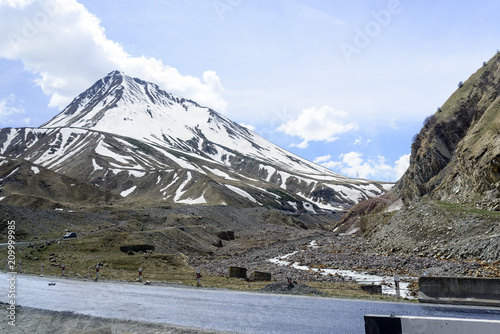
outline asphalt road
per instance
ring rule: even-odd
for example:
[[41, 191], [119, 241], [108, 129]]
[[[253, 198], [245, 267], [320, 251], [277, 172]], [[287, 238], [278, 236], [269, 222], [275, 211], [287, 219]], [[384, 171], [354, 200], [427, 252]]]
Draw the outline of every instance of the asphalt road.
[[[124, 283], [99, 282], [30, 276], [16, 275], [16, 303], [20, 305], [58, 311], [69, 311], [94, 316], [141, 321], [165, 323], [173, 325], [245, 333], [364, 333], [364, 314], [385, 314], [463, 318], [491, 319], [500, 320], [500, 309], [481, 307], [456, 307], [407, 303], [376, 302], [360, 300], [350, 300], [316, 297], [306, 297], [238, 292], [197, 288], [183, 288]], [[8, 292], [9, 288], [7, 273], [0, 273], [0, 301], [9, 302]], [[57, 283], [49, 287], [48, 282]]]

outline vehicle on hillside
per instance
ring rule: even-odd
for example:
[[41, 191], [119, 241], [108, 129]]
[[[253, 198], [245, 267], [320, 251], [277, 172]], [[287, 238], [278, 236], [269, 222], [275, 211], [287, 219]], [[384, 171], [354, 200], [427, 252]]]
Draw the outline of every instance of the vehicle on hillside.
[[65, 239], [72, 238], [76, 238], [77, 236], [78, 235], [74, 232], [70, 232], [66, 233], [63, 237]]

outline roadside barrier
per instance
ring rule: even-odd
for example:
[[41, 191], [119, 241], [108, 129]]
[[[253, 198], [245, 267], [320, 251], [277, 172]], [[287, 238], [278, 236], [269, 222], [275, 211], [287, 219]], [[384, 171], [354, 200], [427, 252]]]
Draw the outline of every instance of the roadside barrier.
[[398, 333], [415, 334], [425, 334], [429, 333], [438, 334], [468, 334], [472, 333], [491, 334], [496, 334], [500, 333], [500, 321], [494, 320], [470, 319], [448, 318], [426, 317], [374, 315], [364, 315], [365, 327], [365, 334], [394, 334]]

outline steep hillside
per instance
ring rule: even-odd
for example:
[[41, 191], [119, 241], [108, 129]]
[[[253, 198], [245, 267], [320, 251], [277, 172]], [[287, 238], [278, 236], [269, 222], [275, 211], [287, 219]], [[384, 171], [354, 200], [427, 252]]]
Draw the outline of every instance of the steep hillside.
[[436, 113], [427, 119], [423, 128], [414, 140], [409, 169], [398, 183], [397, 190], [406, 203], [426, 195], [434, 199], [462, 203], [479, 204], [486, 199], [491, 200], [497, 199], [499, 194], [500, 168], [500, 55], [496, 55], [465, 82], [446, 102]]
[[454, 94], [431, 116], [427, 118], [420, 133], [414, 137], [409, 168], [392, 190], [382, 196], [360, 203], [351, 209], [339, 225], [339, 231], [358, 231], [370, 240], [374, 248], [381, 252], [400, 252], [440, 257], [480, 259], [493, 262], [500, 256], [500, 212], [500, 169], [500, 54], [496, 54], [456, 90]]
[[77, 179], [56, 173], [46, 168], [34, 165], [28, 161], [24, 160], [11, 159], [0, 157], [0, 200], [3, 204], [8, 203], [12, 205], [23, 206], [40, 209], [59, 209], [69, 203], [76, 207], [101, 203], [117, 199], [117, 196], [105, 192], [105, 190], [88, 184]]

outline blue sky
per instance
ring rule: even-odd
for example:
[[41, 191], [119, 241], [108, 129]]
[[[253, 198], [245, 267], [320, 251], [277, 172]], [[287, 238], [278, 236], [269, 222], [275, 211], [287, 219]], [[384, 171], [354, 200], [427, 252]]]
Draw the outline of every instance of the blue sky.
[[496, 1], [433, 1], [399, 0], [374, 1], [228, 0], [157, 1], [79, 0], [0, 0], [0, 127], [39, 126], [62, 110], [74, 97], [114, 69], [157, 83], [165, 90], [193, 99], [218, 111], [235, 121], [250, 127], [267, 139], [303, 157], [324, 165], [344, 175], [395, 182], [407, 167], [412, 136], [420, 130], [423, 120], [445, 102], [460, 81], [464, 81], [500, 48], [498, 41], [500, 3]]

